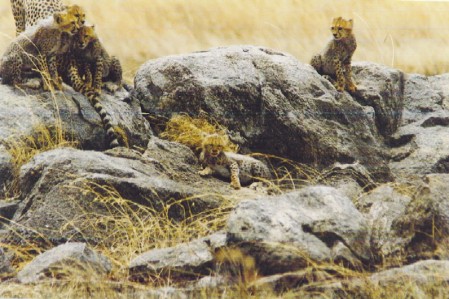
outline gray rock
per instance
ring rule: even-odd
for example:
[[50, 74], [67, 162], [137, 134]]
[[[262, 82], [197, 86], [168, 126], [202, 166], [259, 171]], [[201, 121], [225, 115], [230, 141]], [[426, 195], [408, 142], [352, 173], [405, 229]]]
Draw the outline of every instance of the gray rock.
[[[294, 294], [299, 298], [342, 298], [424, 298], [446, 298], [449, 290], [447, 282], [449, 278], [449, 261], [425, 260], [409, 265], [382, 271], [362, 278], [356, 278], [352, 279], [345, 277], [339, 279], [331, 276], [324, 276], [327, 280], [322, 277], [311, 283], [303, 285]], [[315, 276], [309, 274], [301, 281], [300, 273], [287, 273], [281, 275], [261, 279], [262, 287], [264, 284], [281, 287], [282, 292], [282, 283], [286, 283], [295, 286], [295, 283], [304, 283], [305, 279], [312, 280]], [[329, 274], [333, 273], [330, 268]]]
[[191, 115], [197, 115], [201, 109], [230, 130], [231, 138], [244, 148], [274, 154], [307, 163], [312, 161], [321, 166], [328, 166], [337, 161], [344, 163], [351, 163], [358, 160], [379, 180], [389, 180], [389, 170], [385, 165], [376, 127], [372, 115], [367, 114], [367, 109], [362, 106], [347, 93], [340, 93], [311, 67], [297, 61], [293, 56], [264, 48], [249, 46], [232, 46], [184, 55], [166, 57], [149, 61], [140, 67], [135, 78], [135, 95], [141, 102], [144, 111], [151, 115], [169, 117], [175, 113], [186, 112]]
[[404, 103], [404, 75], [400, 70], [394, 69], [368, 62], [357, 62], [352, 64], [352, 68], [358, 90], [355, 97], [362, 103], [370, 106], [374, 108], [376, 125], [380, 133], [385, 137], [392, 135], [398, 128], [401, 122]]
[[10, 259], [9, 257], [1, 247], [0, 248], [0, 275], [2, 274], [9, 273], [13, 272], [13, 270], [10, 263]]
[[214, 253], [215, 249], [222, 247], [226, 245], [226, 235], [223, 233], [218, 233], [208, 237], [181, 244], [174, 247], [157, 249], [151, 250], [136, 257], [130, 262], [129, 267], [131, 277], [135, 280], [146, 281], [149, 277], [158, 278], [169, 276], [172, 279], [181, 279], [179, 278], [190, 279], [197, 278], [204, 275], [210, 274], [213, 268]]
[[[0, 110], [0, 142], [6, 142], [10, 138], [17, 138], [21, 136], [29, 136], [34, 134], [38, 126], [53, 128], [61, 124], [63, 130], [69, 138], [79, 142], [82, 148], [99, 150], [108, 148], [108, 144], [105, 139], [105, 132], [98, 114], [85, 97], [69, 88], [64, 92], [56, 92], [52, 94], [48, 92], [38, 93], [30, 90], [30, 95], [6, 85], [0, 85], [0, 105], [4, 109]], [[134, 100], [124, 101], [129, 95], [124, 91], [119, 91], [114, 96], [104, 93], [101, 97], [101, 103], [110, 115], [112, 124], [120, 126], [125, 131], [130, 146], [145, 146], [150, 136], [150, 130], [148, 124], [142, 116], [139, 104]]]
[[2, 198], [8, 196], [8, 193], [7, 189], [13, 177], [13, 169], [12, 158], [11, 156], [4, 146], [0, 145], [0, 198]]
[[82, 243], [66, 243], [45, 252], [41, 254], [23, 268], [17, 275], [18, 280], [22, 283], [35, 283], [44, 278], [61, 278], [70, 273], [78, 276], [85, 272], [89, 275], [95, 274], [98, 275], [106, 274], [111, 271], [112, 267], [111, 262], [104, 256], [88, 248], [86, 244]]
[[432, 113], [427, 113], [425, 117], [421, 116], [421, 121], [411, 123], [400, 128], [396, 135], [398, 140], [403, 140], [402, 148], [404, 149], [403, 153], [395, 157], [390, 163], [390, 167], [395, 176], [399, 180], [406, 181], [411, 179], [415, 179], [423, 175], [433, 173], [445, 173], [449, 172], [449, 134], [447, 133], [449, 124], [449, 111], [439, 111]]
[[406, 207], [405, 212], [392, 223], [392, 229], [402, 238], [407, 242], [406, 251], [406, 255], [408, 259], [413, 261], [419, 259], [437, 256], [448, 259], [449, 255], [447, 244], [449, 244], [449, 207], [448, 195], [449, 193], [449, 174], [430, 174], [425, 177], [425, 183], [415, 195]]
[[[21, 231], [21, 236], [24, 240], [16, 237], [14, 233], [10, 234], [9, 242], [20, 243], [33, 240], [41, 242], [43, 235], [47, 238], [46, 242], [58, 244], [67, 240], [84, 241], [95, 243], [106, 238], [111, 234], [106, 231], [96, 237], [88, 224], [106, 215], [112, 216], [114, 204], [96, 199], [106, 192], [103, 186], [110, 190], [114, 190], [123, 198], [142, 205], [149, 206], [157, 211], [161, 211], [166, 205], [168, 201], [180, 200], [178, 204], [171, 204], [168, 213], [169, 217], [180, 220], [193, 214], [216, 208], [220, 205], [221, 197], [213, 195], [212, 190], [217, 190], [205, 187], [201, 189], [170, 179], [156, 160], [143, 158], [133, 151], [122, 148], [115, 151], [119, 156], [121, 151], [125, 157], [116, 157], [99, 152], [87, 151], [66, 148], [46, 152], [34, 157], [31, 162], [23, 166], [21, 172], [22, 201], [14, 217], [15, 229]], [[208, 196], [196, 196], [210, 192]], [[191, 198], [185, 202], [180, 199]], [[226, 187], [226, 183], [220, 183]]]
[[408, 241], [401, 237], [393, 227], [393, 223], [406, 214], [406, 209], [411, 200], [411, 193], [409, 196], [400, 193], [391, 186], [387, 185], [382, 185], [375, 189], [371, 192], [362, 196], [358, 200], [357, 207], [365, 216], [370, 227], [370, 241], [373, 254], [379, 259], [387, 259], [391, 260], [397, 258], [404, 252]]
[[414, 122], [421, 121], [429, 114], [442, 109], [443, 97], [439, 89], [443, 88], [444, 84], [441, 80], [442, 76], [429, 77], [417, 74], [411, 74], [406, 76], [404, 91], [404, 108], [402, 121], [402, 125], [406, 125]]
[[394, 297], [402, 298], [412, 296], [415, 298], [444, 298], [447, 296], [449, 289], [447, 282], [449, 279], [449, 261], [426, 260], [409, 265], [379, 272], [369, 277], [369, 281], [372, 285], [371, 288], [377, 289], [377, 293], [381, 295], [388, 295], [393, 296], [392, 291], [394, 291]]
[[447, 110], [449, 98], [449, 91], [447, 87], [449, 83], [449, 76], [443, 75], [429, 77], [425, 77], [421, 75], [409, 75], [405, 81], [404, 102], [405, 100], [403, 123], [390, 142], [390, 146], [394, 147], [390, 167], [393, 173], [398, 180], [407, 181], [419, 179], [420, 176], [432, 173], [449, 173], [449, 136], [446, 129], [449, 125], [449, 113]]
[[337, 162], [323, 172], [318, 182], [321, 184], [333, 187], [337, 189], [349, 198], [354, 200], [360, 196], [365, 191], [373, 189], [376, 185], [370, 173], [363, 166], [358, 163], [346, 164], [342, 164]]
[[18, 209], [19, 201], [4, 201], [0, 200], [0, 228], [2, 223], [6, 223], [9, 221], [8, 220], [12, 219], [17, 209]]
[[[308, 187], [296, 192], [289, 193], [275, 197], [244, 201], [240, 203], [230, 215], [227, 227], [229, 242], [236, 244], [255, 257], [262, 274], [271, 274], [297, 270], [305, 267], [309, 260], [320, 261], [332, 261], [336, 252], [342, 252], [342, 246], [347, 247], [352, 259], [362, 262], [369, 262], [371, 257], [368, 235], [368, 226], [366, 221], [350, 200], [335, 189], [330, 187], [317, 186], [315, 187]], [[333, 250], [335, 246], [339, 247], [337, 251]], [[345, 260], [349, 265], [351, 260]], [[340, 254], [337, 258], [343, 258]]]

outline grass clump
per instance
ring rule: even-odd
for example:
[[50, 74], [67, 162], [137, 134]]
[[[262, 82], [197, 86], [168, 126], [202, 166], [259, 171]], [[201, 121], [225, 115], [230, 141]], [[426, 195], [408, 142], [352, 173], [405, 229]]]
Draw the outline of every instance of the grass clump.
[[[173, 141], [178, 142], [187, 146], [197, 153], [201, 151], [202, 144], [204, 139], [207, 135], [216, 134], [228, 137], [226, 128], [217, 123], [212, 124], [204, 117], [193, 118], [184, 114], [179, 114], [174, 116], [167, 122], [165, 131], [160, 134], [161, 137]], [[227, 137], [227, 144], [225, 144], [224, 151], [234, 152], [238, 152], [238, 146], [230, 141]]]
[[6, 140], [5, 143], [6, 148], [12, 158], [13, 169], [14, 177], [10, 193], [13, 197], [18, 195], [19, 186], [18, 185], [18, 177], [20, 169], [23, 165], [27, 163], [36, 155], [42, 152], [64, 147], [78, 147], [78, 142], [73, 140], [58, 126], [48, 126], [41, 124], [34, 126], [33, 134], [19, 137], [13, 136]]

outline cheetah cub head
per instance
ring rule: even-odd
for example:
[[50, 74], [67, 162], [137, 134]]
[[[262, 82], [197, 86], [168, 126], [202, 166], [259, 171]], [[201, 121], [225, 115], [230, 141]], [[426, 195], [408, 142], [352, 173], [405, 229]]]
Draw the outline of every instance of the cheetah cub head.
[[332, 22], [331, 31], [335, 39], [338, 40], [344, 38], [345, 38], [351, 35], [353, 27], [353, 21], [352, 19], [348, 20], [343, 19], [342, 17], [337, 17], [339, 18], [334, 18]]
[[62, 32], [65, 32], [70, 34], [71, 35], [77, 32], [79, 28], [77, 21], [77, 20], [73, 15], [63, 12], [57, 12], [53, 14], [53, 18], [55, 23], [59, 28]]
[[75, 17], [77, 19], [77, 23], [79, 27], [80, 27], [85, 24], [85, 12], [83, 8], [78, 5], [68, 5], [70, 6], [66, 6], [65, 9], [66, 13], [71, 15]]
[[202, 149], [205, 155], [205, 156], [214, 157], [218, 157], [223, 151], [228, 142], [228, 138], [226, 135], [212, 134], [204, 138], [202, 145]]
[[79, 29], [77, 37], [77, 47], [80, 49], [85, 49], [92, 41], [96, 39], [95, 26], [93, 25], [91, 26], [83, 26]]

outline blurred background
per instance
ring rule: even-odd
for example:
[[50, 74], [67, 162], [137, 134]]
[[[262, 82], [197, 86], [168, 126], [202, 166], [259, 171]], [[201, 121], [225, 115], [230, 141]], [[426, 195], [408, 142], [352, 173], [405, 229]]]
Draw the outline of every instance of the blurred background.
[[[358, 0], [172, 0], [67, 0], [63, 3], [81, 5], [86, 9], [88, 21], [96, 25], [97, 32], [110, 54], [118, 56], [123, 65], [125, 78], [130, 82], [139, 66], [147, 60], [163, 56], [208, 49], [212, 47], [242, 44], [264, 46], [292, 54], [300, 61], [308, 63], [313, 54], [320, 51], [330, 38], [330, 25], [333, 17], [340, 16], [354, 19], [354, 32], [358, 41], [358, 47], [353, 58], [354, 61], [370, 61], [397, 68], [410, 73], [414, 72], [429, 75], [449, 72], [449, 2], [443, 1]], [[2, 53], [14, 36], [15, 28], [9, 0], [0, 0], [0, 52]]]

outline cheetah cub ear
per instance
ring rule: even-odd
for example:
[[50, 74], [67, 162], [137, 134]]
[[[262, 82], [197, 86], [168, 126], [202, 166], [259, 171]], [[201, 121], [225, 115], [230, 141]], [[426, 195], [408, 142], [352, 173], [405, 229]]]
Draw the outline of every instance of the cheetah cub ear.
[[61, 24], [63, 21], [63, 14], [60, 12], [55, 12], [53, 15], [54, 20], [57, 24]]
[[346, 28], [348, 29], [352, 29], [353, 27], [353, 20], [352, 19], [348, 19], [350, 20], [346, 21], [347, 25], [346, 23]]

